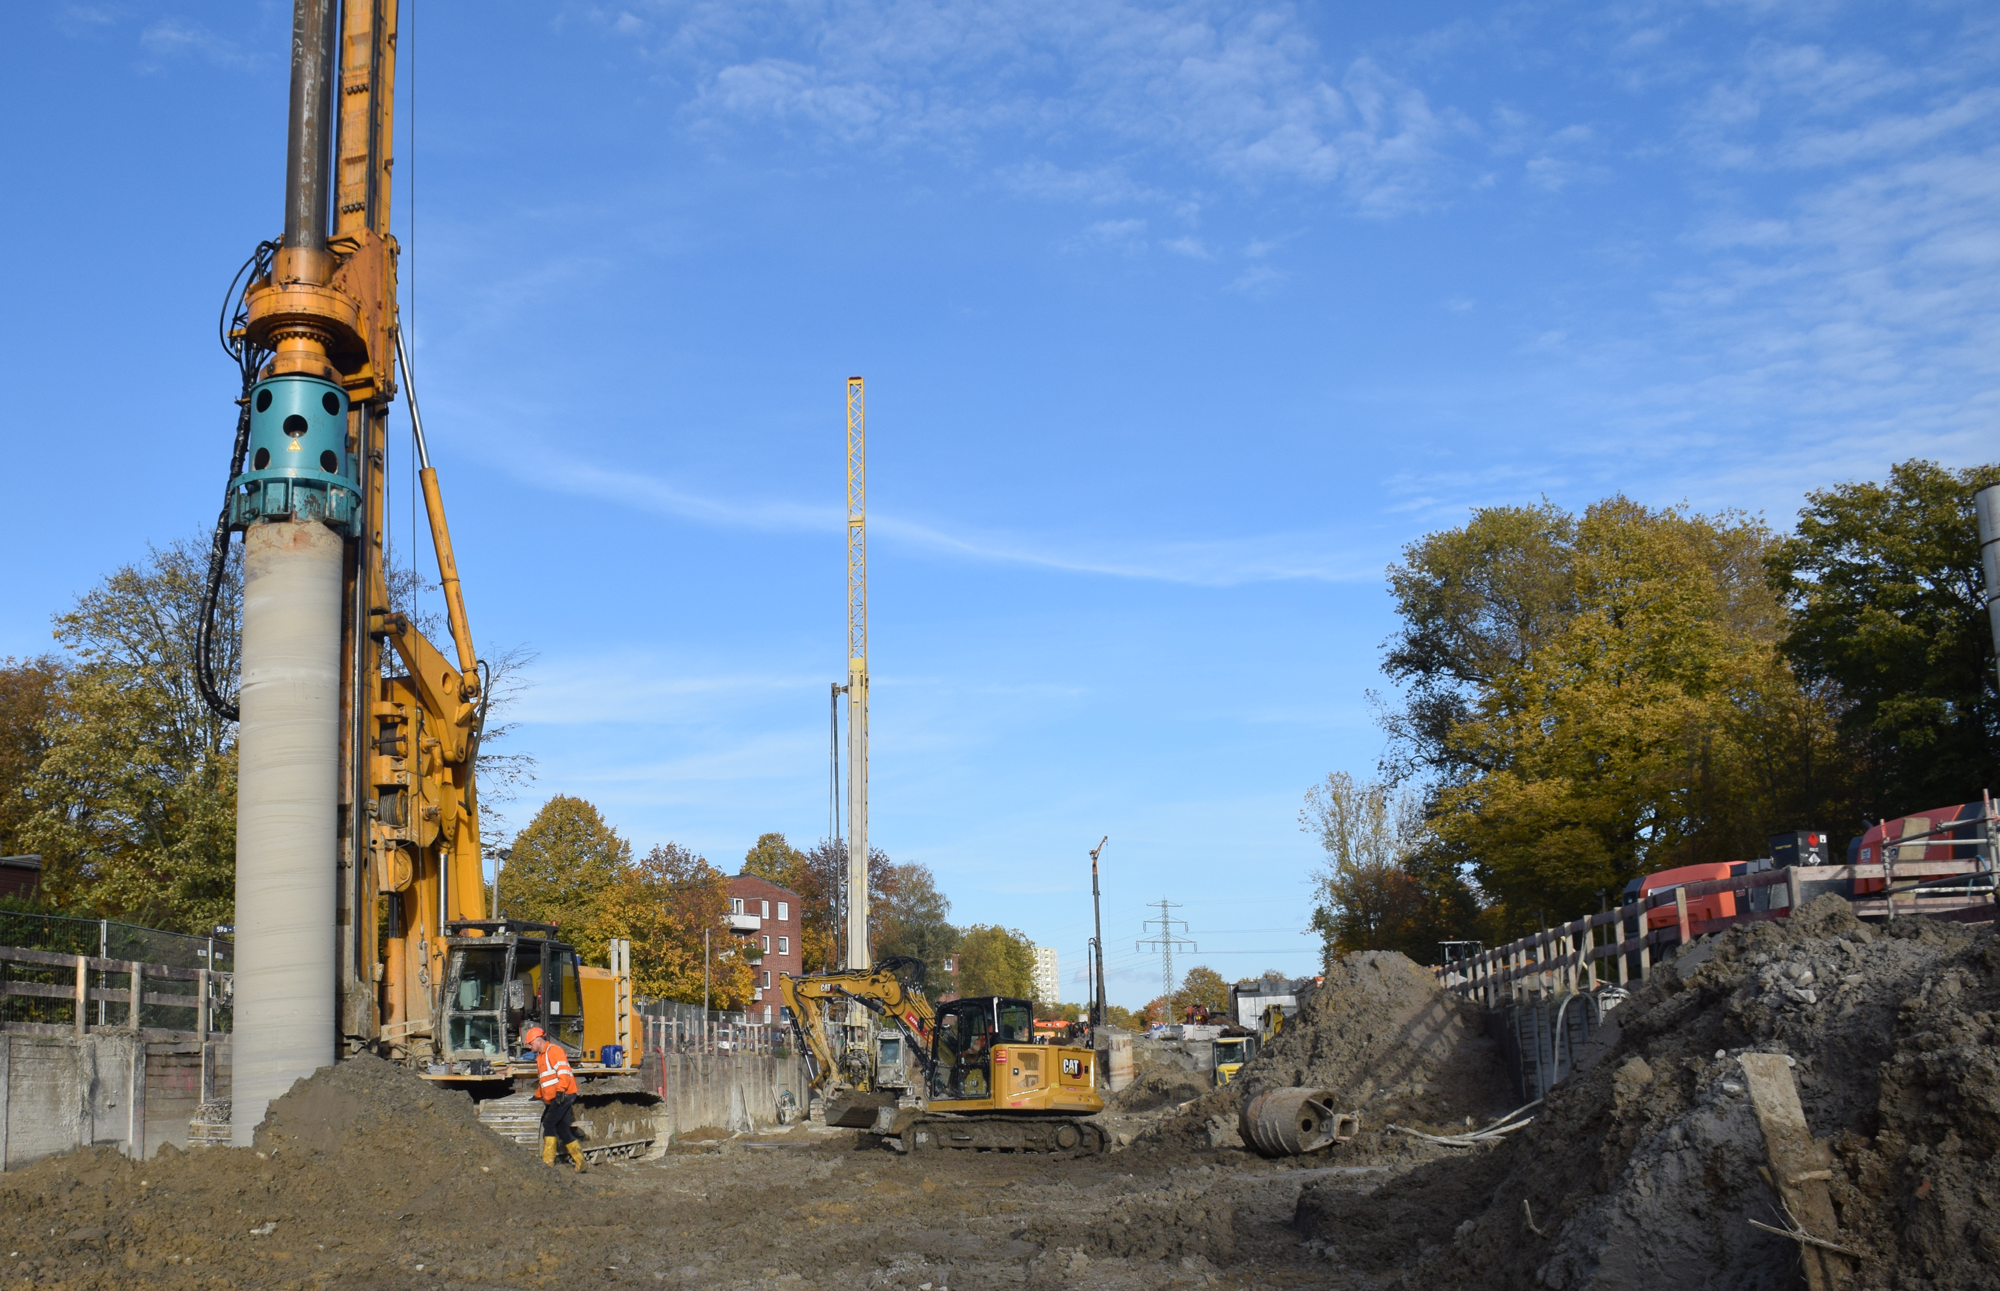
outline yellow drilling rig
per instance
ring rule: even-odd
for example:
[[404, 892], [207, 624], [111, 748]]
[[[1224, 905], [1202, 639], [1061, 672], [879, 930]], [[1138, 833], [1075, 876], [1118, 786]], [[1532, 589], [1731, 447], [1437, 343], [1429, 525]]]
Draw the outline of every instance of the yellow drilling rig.
[[[593, 1152], [633, 1151], [653, 1143], [634, 1068], [629, 972], [616, 945], [611, 969], [585, 967], [556, 928], [490, 917], [486, 909], [476, 768], [492, 695], [491, 674], [475, 650], [441, 495], [412, 388], [410, 357], [398, 310], [397, 243], [390, 231], [397, 0], [294, 0], [283, 236], [258, 244], [225, 297], [222, 342], [238, 365], [242, 386], [225, 502], [215, 530], [197, 671], [205, 699], [240, 725], [233, 1141], [247, 1144], [270, 1099], [337, 1058], [366, 1050], [412, 1063], [431, 1079], [458, 1083], [497, 1106], [533, 1071], [517, 1051], [521, 1028], [539, 1024], [571, 1050], [585, 1091], [583, 1124], [600, 1108]], [[421, 492], [449, 627], [450, 652], [433, 643], [393, 595], [386, 558], [390, 407], [406, 397]], [[244, 536], [241, 678], [236, 699], [214, 674], [215, 612], [233, 532]]]

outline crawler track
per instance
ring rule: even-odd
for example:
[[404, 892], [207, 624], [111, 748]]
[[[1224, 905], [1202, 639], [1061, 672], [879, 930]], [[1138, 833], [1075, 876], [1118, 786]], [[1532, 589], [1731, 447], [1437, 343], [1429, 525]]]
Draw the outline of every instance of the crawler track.
[[1100, 1127], [1082, 1119], [1027, 1117], [1002, 1115], [928, 1114], [913, 1116], [892, 1141], [904, 1154], [946, 1148], [1041, 1153], [1069, 1156], [1086, 1156], [1100, 1154], [1108, 1147], [1108, 1137]]

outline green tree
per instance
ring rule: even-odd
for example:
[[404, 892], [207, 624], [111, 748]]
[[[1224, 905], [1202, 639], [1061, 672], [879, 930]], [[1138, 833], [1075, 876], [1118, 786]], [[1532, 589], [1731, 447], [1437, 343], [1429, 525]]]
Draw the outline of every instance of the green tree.
[[951, 903], [937, 888], [934, 874], [920, 862], [891, 865], [883, 879], [881, 901], [870, 908], [876, 928], [874, 953], [876, 958], [897, 955], [914, 957], [925, 964], [924, 989], [933, 1000], [950, 988], [951, 977], [944, 970], [945, 961], [959, 950], [960, 931], [947, 921]]
[[742, 942], [727, 931], [728, 877], [697, 854], [674, 843], [654, 847], [634, 864], [625, 865], [600, 896], [592, 927], [602, 936], [630, 939], [635, 994], [696, 1004], [703, 1001], [705, 954], [709, 1000], [717, 1008], [746, 1008], [754, 994], [753, 972]]
[[1866, 747], [1868, 756], [1857, 818], [1838, 822], [1858, 832], [1860, 814], [1880, 818], [1963, 801], [1994, 785], [2000, 766], [2000, 707], [1973, 507], [1974, 493], [2000, 480], [2000, 463], [1954, 471], [1920, 459], [1893, 465], [1887, 482], [1850, 484], [1808, 494], [1796, 533], [1768, 555], [1770, 575], [1792, 610], [1783, 649], [1802, 677], [1836, 686], [1843, 705], [1838, 727]]
[[48, 721], [55, 714], [64, 679], [64, 665], [54, 655], [19, 661], [9, 658], [0, 663], [0, 855], [19, 855], [26, 850], [22, 844], [23, 830], [37, 810], [36, 781], [49, 746]]
[[[1415, 706], [1390, 721], [1406, 761], [1434, 772], [1428, 816], [1435, 842], [1416, 849], [1416, 857], [1442, 871], [1466, 866], [1490, 900], [1489, 936], [1527, 925], [1542, 911], [1566, 916], [1597, 905], [1598, 891], [1618, 892], [1629, 877], [1674, 865], [1762, 855], [1766, 833], [1824, 816], [1836, 774], [1802, 787], [1800, 765], [1838, 765], [1843, 752], [1832, 736], [1832, 696], [1800, 686], [1776, 648], [1785, 616], [1763, 573], [1775, 539], [1760, 523], [1739, 515], [1702, 516], [1680, 508], [1653, 510], [1614, 496], [1573, 519], [1550, 508], [1498, 517], [1479, 512], [1467, 529], [1484, 535], [1479, 543], [1433, 538], [1412, 547], [1392, 580], [1404, 616], [1444, 613], [1443, 627], [1411, 621], [1391, 654], [1417, 697], [1463, 706], [1446, 721], [1422, 720]], [[1485, 588], [1473, 610], [1447, 592], [1462, 579]], [[1529, 577], [1524, 564], [1546, 564], [1562, 576]], [[1443, 656], [1461, 647], [1477, 665], [1450, 664]], [[1479, 575], [1491, 566], [1516, 571], [1507, 580]]]
[[1130, 1031], [1144, 1030], [1146, 1020], [1140, 1015], [1127, 1008], [1113, 1004], [1106, 1004], [1105, 1018], [1107, 1025]]
[[556, 925], [568, 941], [595, 963], [604, 964], [609, 932], [602, 916], [605, 898], [632, 865], [631, 846], [603, 818], [596, 807], [582, 799], [559, 794], [546, 802], [530, 823], [515, 836], [509, 858], [499, 874], [502, 910], [511, 917]]
[[1389, 762], [1394, 780], [1422, 771], [1454, 783], [1488, 768], [1476, 760], [1477, 751], [1454, 737], [1481, 701], [1522, 672], [1533, 653], [1566, 628], [1577, 612], [1575, 558], [1576, 518], [1546, 502], [1539, 507], [1484, 507], [1460, 528], [1432, 533], [1405, 548], [1402, 561], [1389, 569], [1389, 586], [1402, 624], [1388, 643], [1382, 669], [1405, 688], [1405, 705], [1384, 715], [1393, 742]]
[[1313, 876], [1316, 900], [1310, 926], [1321, 936], [1324, 962], [1352, 950], [1400, 950], [1422, 963], [1435, 956], [1436, 943], [1473, 926], [1477, 905], [1456, 864], [1436, 862], [1437, 843], [1425, 821], [1422, 799], [1415, 791], [1357, 779], [1344, 772], [1335, 772], [1308, 791], [1299, 824], [1321, 844], [1326, 860]]
[[957, 954], [959, 993], [964, 996], [1002, 996], [1028, 999], [1033, 996], [1034, 945], [1023, 933], [994, 925], [971, 925], [963, 930]]
[[1188, 970], [1173, 997], [1172, 1010], [1175, 1019], [1184, 1018], [1190, 1008], [1206, 1007], [1215, 1016], [1226, 1018], [1229, 1012], [1230, 994], [1229, 983], [1212, 969], [1202, 965], [1196, 965]]
[[[19, 827], [16, 846], [43, 855], [45, 897], [56, 904], [191, 933], [233, 920], [235, 827], [235, 724], [219, 718], [201, 700], [194, 679], [195, 648], [206, 583], [206, 538], [153, 549], [145, 562], [118, 569], [55, 620], [55, 637], [74, 657], [48, 694], [41, 758], [26, 791], [34, 811]], [[240, 556], [227, 565], [219, 604], [218, 665], [224, 690], [233, 690], [239, 642]]]

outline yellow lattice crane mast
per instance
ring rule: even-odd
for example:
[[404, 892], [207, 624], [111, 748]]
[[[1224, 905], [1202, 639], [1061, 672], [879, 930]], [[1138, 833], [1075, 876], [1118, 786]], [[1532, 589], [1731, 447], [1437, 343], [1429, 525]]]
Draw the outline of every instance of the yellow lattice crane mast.
[[849, 377], [846, 389], [847, 458], [847, 576], [849, 752], [849, 822], [845, 969], [865, 971], [870, 967], [868, 891], [868, 703], [866, 537], [865, 512], [865, 418], [863, 377]]

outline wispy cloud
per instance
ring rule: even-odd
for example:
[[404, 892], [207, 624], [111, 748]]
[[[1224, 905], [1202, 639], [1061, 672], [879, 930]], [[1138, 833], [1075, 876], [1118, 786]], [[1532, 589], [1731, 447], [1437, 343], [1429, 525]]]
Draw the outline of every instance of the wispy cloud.
[[[1336, 188], [1363, 214], [1388, 216], [1436, 202], [1452, 148], [1471, 128], [1459, 113], [1435, 108], [1422, 90], [1369, 58], [1328, 53], [1301, 14], [1287, 6], [1251, 7], [1186, 0], [1163, 7], [1108, 0], [879, 0], [823, 9], [771, 2], [740, 4], [725, 16], [712, 4], [657, 0], [635, 10], [647, 19], [634, 26], [628, 9], [599, 15], [598, 22], [695, 84], [684, 111], [693, 128], [716, 133], [768, 125], [839, 146], [935, 147], [1038, 194], [1097, 202], [1185, 192], [1186, 184], [1137, 178], [1135, 169], [1165, 157], [1252, 188], [1275, 180]], [[1128, 160], [1067, 168], [1052, 156], [1108, 153]]]
[[[965, 526], [950, 527], [871, 508], [870, 537], [947, 557], [986, 563], [1013, 564], [1076, 573], [1206, 586], [1289, 580], [1342, 581], [1374, 577], [1379, 561], [1373, 553], [1356, 552], [1319, 533], [1268, 534], [1199, 541], [1108, 541], [1080, 538], [1057, 542]], [[609, 471], [548, 453], [526, 455], [521, 478], [538, 487], [607, 500], [700, 524], [772, 532], [839, 533], [846, 521], [843, 510], [776, 500], [735, 500], [706, 496], [638, 471]]]
[[157, 61], [193, 57], [218, 66], [244, 67], [260, 61], [260, 56], [248, 53], [236, 42], [213, 32], [201, 25], [182, 18], [162, 18], [146, 28], [140, 35], [140, 48], [149, 59]]

